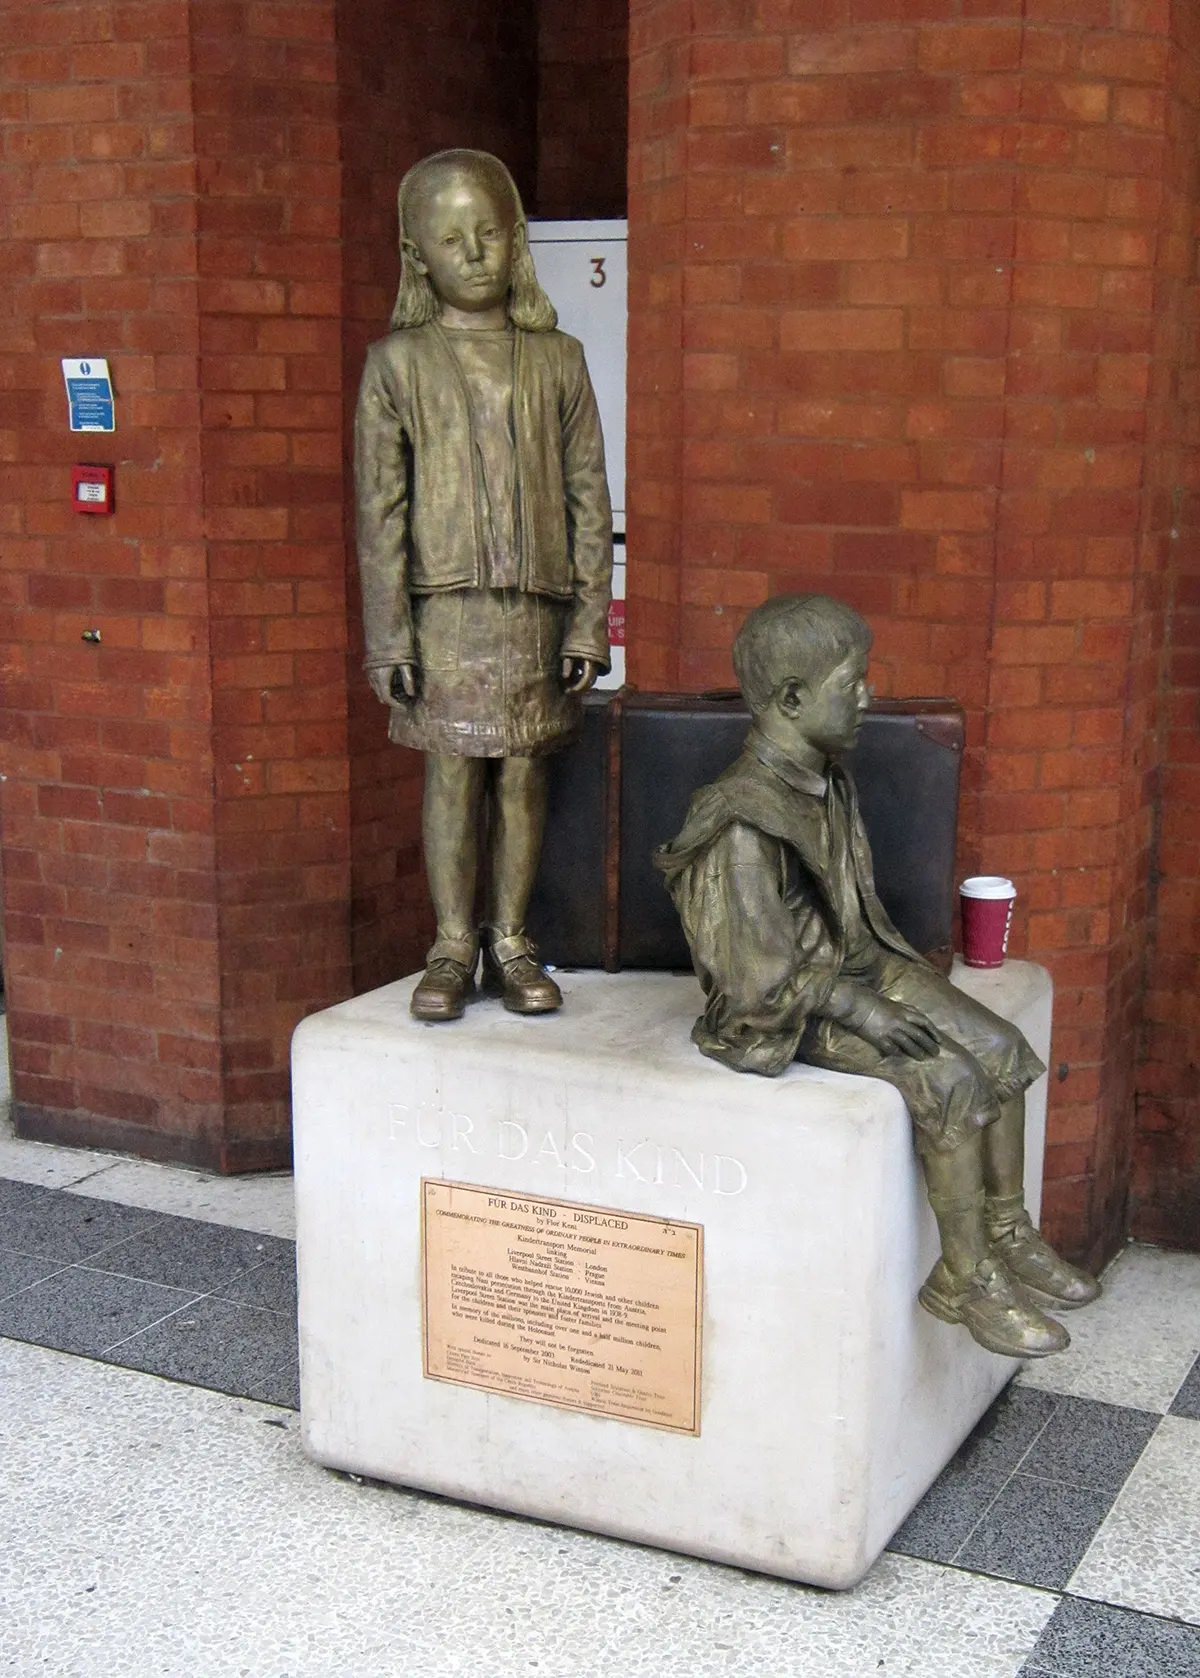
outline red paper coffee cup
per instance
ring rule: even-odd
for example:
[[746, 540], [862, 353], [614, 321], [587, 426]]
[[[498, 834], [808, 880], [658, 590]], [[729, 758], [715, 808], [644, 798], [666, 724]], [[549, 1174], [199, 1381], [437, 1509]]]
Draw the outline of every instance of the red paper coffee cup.
[[975, 876], [964, 880], [960, 887], [960, 901], [964, 959], [967, 965], [980, 968], [998, 968], [1005, 959], [1016, 891], [1011, 879], [998, 876]]

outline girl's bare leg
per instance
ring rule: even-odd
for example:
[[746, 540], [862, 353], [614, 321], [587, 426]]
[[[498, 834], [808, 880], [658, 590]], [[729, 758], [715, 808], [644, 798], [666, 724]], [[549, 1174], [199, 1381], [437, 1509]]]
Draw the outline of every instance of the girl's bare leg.
[[499, 935], [507, 936], [523, 931], [529, 902], [537, 874], [545, 823], [547, 792], [547, 760], [543, 757], [512, 757], [497, 760], [491, 794], [489, 923]]
[[506, 1008], [519, 1013], [546, 1013], [561, 1006], [561, 991], [535, 958], [534, 949], [525, 933], [525, 920], [538, 869], [546, 814], [547, 768], [545, 757], [510, 757], [495, 762], [490, 805], [490, 871], [485, 959], [485, 981], [502, 994]]
[[474, 905], [479, 857], [479, 827], [487, 765], [487, 759], [431, 754], [426, 755], [426, 774], [422, 820], [425, 863], [430, 893], [436, 914], [439, 937], [458, 939], [474, 936]]
[[485, 759], [427, 753], [422, 822], [426, 871], [437, 922], [437, 939], [426, 957], [426, 969], [414, 992], [410, 1009], [416, 1017], [430, 1022], [459, 1018], [472, 988], [479, 943], [474, 924], [474, 907], [479, 860], [479, 829], [487, 766]]

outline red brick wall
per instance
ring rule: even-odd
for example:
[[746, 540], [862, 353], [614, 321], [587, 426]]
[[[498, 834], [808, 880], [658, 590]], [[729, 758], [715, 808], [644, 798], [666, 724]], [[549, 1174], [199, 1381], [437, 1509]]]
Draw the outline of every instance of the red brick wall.
[[302, 1014], [349, 993], [349, 818], [345, 668], [346, 610], [341, 525], [341, 169], [334, 9], [328, 0], [266, 5], [249, 0], [192, 0], [191, 87], [197, 160], [196, 248], [199, 279], [202, 488], [208, 559], [222, 1059], [226, 1165], [259, 1164], [286, 1158], [289, 1121], [287, 1060], [291, 1033]]
[[[202, 500], [199, 277], [194, 224], [197, 183], [186, 0], [85, 6], [14, 0], [0, 14], [4, 278], [0, 348], [3, 455], [0, 641], [4, 778], [0, 788], [9, 1023], [17, 1115], [71, 1140], [96, 1135], [147, 1152], [200, 1158], [221, 1121], [220, 981], [205, 527]], [[115, 373], [119, 430], [113, 438], [69, 435], [59, 356], [108, 355]], [[70, 464], [83, 459], [117, 463], [117, 515], [83, 519], [70, 510]], [[102, 631], [99, 647], [80, 640], [90, 628]]]
[[[957, 694], [971, 717], [961, 863], [1016, 872], [1022, 892], [1018, 947], [1048, 962], [1058, 982], [1048, 1224], [1068, 1244], [1096, 1255], [1123, 1229], [1138, 1100], [1135, 1229], [1193, 1243], [1200, 1149], [1195, 1088], [1197, 574], [1197, 18], [1186, 0], [921, 0], [632, 0], [630, 30], [632, 676], [646, 686], [725, 683], [731, 639], [747, 608], [776, 589], [825, 586], [860, 604], [877, 626], [880, 688]], [[418, 854], [419, 759], [392, 748], [360, 671], [345, 437], [365, 344], [384, 329], [396, 280], [394, 185], [410, 161], [441, 144], [482, 144], [505, 155], [540, 214], [619, 214], [620, 7], [598, 0], [571, 14], [380, 0], [10, 0], [0, 19], [4, 272], [0, 322], [0, 549], [5, 957], [19, 1122], [27, 1131], [239, 1168], [286, 1156], [286, 1041], [304, 1011], [413, 966], [429, 928]], [[106, 353], [117, 373], [119, 433], [93, 441], [67, 433], [58, 357]], [[69, 464], [82, 457], [118, 463], [117, 517], [83, 521], [69, 510]]]
[[546, 219], [621, 218], [626, 214], [626, 165], [628, 146], [628, 0], [578, 0], [568, 7], [545, 0], [538, 10], [538, 131], [536, 214]]
[[1145, 1238], [1200, 1248], [1200, 843], [1200, 751], [1197, 747], [1200, 694], [1200, 299], [1194, 258], [1200, 187], [1200, 16], [1192, 6], [1176, 5], [1173, 18], [1176, 47], [1171, 60], [1167, 107], [1172, 156], [1167, 188], [1174, 211], [1174, 297], [1182, 324], [1175, 355], [1178, 377], [1170, 381], [1170, 471], [1163, 481], [1161, 524], [1166, 554], [1166, 696], [1161, 719], [1162, 764], [1156, 870], [1152, 884], [1153, 934], [1137, 1090], [1138, 1120], [1132, 1213], [1132, 1232]]
[[[629, 678], [645, 688], [672, 690], [680, 685], [682, 627], [680, 610], [685, 532], [683, 477], [685, 411], [697, 427], [720, 418], [733, 424], [733, 399], [722, 417], [722, 393], [704, 389], [704, 379], [735, 377], [735, 359], [698, 369], [694, 358], [682, 354], [685, 271], [693, 289], [723, 282], [686, 269], [690, 8], [633, 0], [630, 9], [630, 136], [628, 170], [627, 528], [629, 552], [636, 555], [627, 583], [634, 626], [627, 652]], [[729, 569], [725, 578], [732, 592], [742, 580]]]
[[815, 6], [634, 0], [631, 42], [631, 232], [630, 623], [633, 680], [697, 688], [729, 681], [729, 646], [747, 608], [774, 591], [826, 587], [866, 610], [877, 630], [876, 680], [883, 692], [955, 694], [970, 716], [961, 865], [1014, 872], [1022, 889], [1016, 948], [1050, 964], [1058, 987], [1046, 1222], [1057, 1237], [1096, 1256], [1124, 1231], [1137, 1025], [1146, 949], [1165, 545], [1162, 435], [1170, 433], [1180, 280], [1179, 203], [1163, 190], [1171, 163], [1163, 92], [1171, 56], [1167, 6], [1126, 0], [930, 8], [885, 0], [834, 0]]
[[[412, 966], [426, 914], [417, 876], [417, 763], [386, 747], [384, 721], [358, 669], [356, 602], [345, 542], [348, 463], [344, 429], [367, 340], [385, 330], [396, 278], [394, 195], [400, 171], [424, 151], [452, 143], [485, 144], [507, 156], [527, 191], [535, 182], [535, 19], [315, 0], [125, 0], [95, 5], [13, 3], [0, 20], [6, 280], [3, 326], [3, 573], [5, 959], [18, 1126], [26, 1132], [240, 1169], [283, 1162], [288, 1152], [287, 1048], [297, 1019], [351, 991], [352, 948], [360, 986]], [[107, 354], [117, 379], [119, 432], [109, 440], [70, 437], [57, 357]], [[78, 458], [116, 461], [118, 513], [110, 520], [80, 520], [69, 508], [69, 464]], [[99, 627], [98, 649], [79, 637]]]

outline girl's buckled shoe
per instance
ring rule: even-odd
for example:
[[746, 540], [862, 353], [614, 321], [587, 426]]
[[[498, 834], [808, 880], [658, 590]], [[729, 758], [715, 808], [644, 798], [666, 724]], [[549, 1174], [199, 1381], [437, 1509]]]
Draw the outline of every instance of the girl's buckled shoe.
[[462, 1016], [467, 1002], [474, 993], [474, 975], [478, 954], [478, 944], [472, 939], [455, 939], [439, 938], [427, 953], [425, 969], [412, 994], [409, 1011], [417, 1019], [431, 1023], [456, 1019]]
[[535, 945], [522, 931], [509, 935], [493, 936], [483, 947], [482, 989], [489, 994], [499, 994], [506, 1009], [519, 1014], [538, 1014], [557, 1010], [562, 1004], [562, 994], [557, 984], [537, 961]]

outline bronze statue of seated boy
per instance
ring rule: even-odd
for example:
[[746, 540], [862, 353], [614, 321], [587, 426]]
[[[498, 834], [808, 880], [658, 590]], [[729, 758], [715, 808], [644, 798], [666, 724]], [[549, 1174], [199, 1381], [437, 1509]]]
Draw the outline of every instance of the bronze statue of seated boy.
[[754, 721], [741, 756], [722, 777], [696, 794], [681, 833], [655, 857], [681, 917], [707, 1004], [691, 1035], [702, 1052], [736, 1070], [776, 1076], [796, 1058], [822, 1067], [886, 1079], [908, 1102], [943, 1254], [920, 1290], [921, 1305], [944, 1321], [963, 1324], [980, 1345], [1000, 1354], [1032, 1358], [1063, 1350], [1070, 1336], [1047, 1311], [1082, 1306], [1099, 1295], [1098, 1282], [1057, 1255], [1034, 1227], [1023, 1203], [1025, 1091], [1045, 1070], [1019, 1031], [954, 987], [905, 941], [880, 904], [852, 781], [836, 757], [853, 746], [871, 695], [866, 682], [871, 629], [852, 608], [822, 595], [774, 598], [750, 614], [734, 646], [734, 666]]

